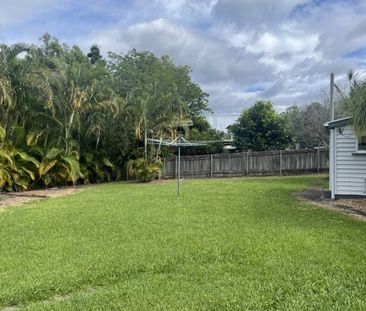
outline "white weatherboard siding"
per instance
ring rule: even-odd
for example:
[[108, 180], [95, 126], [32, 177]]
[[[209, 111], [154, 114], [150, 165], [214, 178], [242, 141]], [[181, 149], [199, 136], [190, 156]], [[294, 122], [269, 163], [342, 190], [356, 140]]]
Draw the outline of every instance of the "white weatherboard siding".
[[357, 139], [350, 124], [341, 128], [343, 133], [340, 133], [339, 128], [333, 129], [335, 136], [335, 195], [366, 195], [366, 155], [354, 155], [353, 153], [357, 152]]
[[335, 197], [335, 151], [334, 129], [331, 129], [330, 132], [330, 139], [329, 158], [329, 188], [331, 192], [331, 198], [334, 199]]

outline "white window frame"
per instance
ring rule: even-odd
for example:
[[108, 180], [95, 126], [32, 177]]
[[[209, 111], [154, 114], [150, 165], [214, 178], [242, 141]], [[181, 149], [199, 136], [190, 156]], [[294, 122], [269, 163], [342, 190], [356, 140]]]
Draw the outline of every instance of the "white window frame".
[[356, 138], [357, 140], [357, 152], [360, 153], [366, 153], [366, 135], [365, 135], [361, 137], [361, 140], [365, 141], [362, 143], [364, 144], [361, 144], [362, 147], [360, 148], [360, 139]]

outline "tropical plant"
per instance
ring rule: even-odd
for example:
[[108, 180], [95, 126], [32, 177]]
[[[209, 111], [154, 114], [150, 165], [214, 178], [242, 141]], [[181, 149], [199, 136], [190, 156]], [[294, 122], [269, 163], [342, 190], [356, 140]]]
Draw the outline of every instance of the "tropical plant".
[[349, 96], [345, 100], [345, 106], [348, 112], [353, 118], [353, 124], [355, 132], [358, 137], [366, 136], [366, 79], [357, 79], [357, 76], [349, 74], [350, 87]]
[[137, 159], [132, 159], [127, 162], [127, 168], [129, 175], [138, 179], [145, 182], [150, 181], [158, 177], [160, 173], [161, 167], [161, 163], [157, 161], [148, 161], [144, 158], [139, 158]]
[[112, 176], [112, 172], [117, 168], [107, 157], [102, 155], [98, 155], [94, 153], [85, 153], [80, 160], [80, 167], [82, 174], [83, 183], [87, 184], [88, 183], [97, 182], [110, 181]]
[[84, 178], [80, 168], [79, 157], [78, 152], [74, 151], [67, 154], [63, 149], [56, 148], [52, 148], [44, 154], [42, 161], [39, 166], [38, 174], [40, 178], [43, 182], [45, 186], [63, 185], [67, 185], [69, 183], [76, 184], [79, 178]]
[[158, 175], [161, 151], [167, 153], [171, 152], [160, 147], [148, 147], [148, 138], [167, 136], [172, 130], [172, 123], [182, 115], [190, 117], [199, 116], [207, 108], [207, 95], [191, 80], [189, 66], [177, 66], [166, 56], [159, 58], [152, 53], [133, 50], [124, 55], [110, 53], [108, 58], [102, 59], [100, 49], [95, 45], [87, 55], [77, 46], [69, 47], [47, 33], [42, 37], [40, 46], [24, 44], [0, 45], [0, 125], [1, 129], [0, 186], [2, 191], [27, 189], [31, 187], [66, 185], [74, 185], [78, 183], [101, 182], [121, 178], [122, 170], [130, 159], [144, 159], [144, 164], [136, 160], [130, 167], [146, 181]]
[[6, 139], [6, 133], [4, 128], [0, 126], [0, 191], [12, 191], [27, 190], [32, 182], [36, 180], [36, 170], [39, 166], [37, 159], [31, 156], [24, 151], [18, 149], [13, 145], [8, 143]]

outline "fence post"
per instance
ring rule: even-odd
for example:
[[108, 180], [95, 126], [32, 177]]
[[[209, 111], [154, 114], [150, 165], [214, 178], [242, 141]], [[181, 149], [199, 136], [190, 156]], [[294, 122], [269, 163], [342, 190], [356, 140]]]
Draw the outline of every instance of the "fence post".
[[247, 177], [249, 174], [249, 151], [247, 151], [247, 162], [246, 164], [247, 168], [246, 166]]
[[282, 150], [278, 151], [280, 152], [280, 175], [282, 175]]
[[321, 172], [320, 171], [320, 149], [321, 148], [317, 147], [317, 173]]
[[165, 158], [163, 158], [163, 168], [162, 175], [162, 179], [165, 179]]
[[213, 156], [214, 155], [210, 154], [210, 177], [213, 177]]

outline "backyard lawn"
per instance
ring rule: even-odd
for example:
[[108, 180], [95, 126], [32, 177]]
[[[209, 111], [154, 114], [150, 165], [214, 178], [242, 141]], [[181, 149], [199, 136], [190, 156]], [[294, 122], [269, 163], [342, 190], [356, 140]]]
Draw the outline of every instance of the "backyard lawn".
[[0, 210], [0, 309], [53, 310], [366, 310], [366, 223], [355, 220], [336, 212], [299, 202], [290, 194], [324, 182], [319, 176], [291, 177], [184, 180], [182, 184], [182, 196], [177, 200], [175, 181], [140, 184], [118, 183], [95, 186], [73, 195]]

